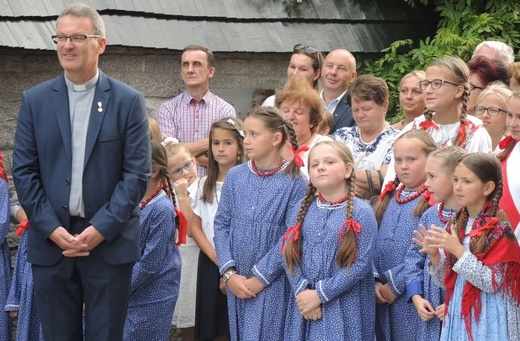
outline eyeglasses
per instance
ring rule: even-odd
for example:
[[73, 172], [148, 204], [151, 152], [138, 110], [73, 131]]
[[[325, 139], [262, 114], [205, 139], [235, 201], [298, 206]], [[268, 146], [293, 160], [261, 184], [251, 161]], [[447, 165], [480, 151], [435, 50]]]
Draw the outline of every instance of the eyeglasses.
[[171, 170], [169, 174], [171, 175], [169, 176], [177, 176], [181, 175], [184, 170], [188, 171], [193, 165], [195, 161], [191, 160], [181, 166], [181, 167]]
[[487, 111], [489, 115], [493, 116], [497, 116], [500, 112], [503, 112], [507, 114], [507, 112], [508, 111], [493, 107], [491, 107], [487, 108], [482, 106], [475, 106], [474, 109], [475, 114], [478, 115], [482, 115]]
[[57, 44], [58, 42], [62, 42], [64, 43], [69, 39], [70, 39], [72, 43], [83, 43], [86, 39], [91, 38], [102, 38], [102, 36], [98, 35], [91, 35], [78, 34], [70, 36], [60, 35], [52, 35], [51, 37], [54, 43]]
[[424, 80], [419, 82], [420, 89], [423, 90], [423, 91], [427, 89], [430, 84], [433, 90], [436, 90], [442, 87], [445, 83], [448, 84], [456, 86], [459, 86], [459, 84], [439, 79], [435, 79], [431, 81]]
[[471, 83], [470, 83], [469, 87], [470, 91], [472, 91], [476, 89], [480, 90], [484, 90], [484, 87], [477, 86]]
[[303, 50], [308, 53], [311, 54], [317, 54], [319, 51], [315, 48], [308, 46], [307, 46], [303, 44], [297, 44], [293, 47], [293, 51], [298, 51]]

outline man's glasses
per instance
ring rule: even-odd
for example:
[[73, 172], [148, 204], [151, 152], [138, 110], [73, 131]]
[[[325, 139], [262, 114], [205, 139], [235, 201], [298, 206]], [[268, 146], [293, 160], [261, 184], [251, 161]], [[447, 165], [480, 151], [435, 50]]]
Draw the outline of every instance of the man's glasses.
[[184, 170], [188, 171], [193, 165], [195, 161], [191, 160], [181, 166], [181, 167], [171, 170], [169, 174], [171, 175], [169, 176], [177, 176], [181, 175]]
[[317, 54], [319, 51], [315, 48], [308, 46], [307, 46], [303, 44], [297, 44], [293, 47], [293, 51], [298, 51], [303, 50], [308, 53], [311, 54]]
[[102, 38], [102, 36], [98, 35], [91, 35], [78, 34], [70, 36], [60, 35], [52, 35], [51, 37], [54, 43], [57, 44], [58, 42], [62, 42], [64, 43], [69, 39], [70, 39], [72, 43], [83, 43], [86, 39], [91, 38]]
[[430, 84], [433, 90], [436, 90], [442, 87], [444, 83], [456, 86], [459, 86], [459, 84], [439, 79], [435, 79], [431, 81], [424, 80], [419, 82], [419, 85], [421, 89], [423, 91], [427, 89]]
[[503, 112], [507, 114], [507, 112], [508, 111], [493, 107], [491, 107], [487, 108], [482, 106], [475, 106], [474, 109], [475, 114], [478, 115], [482, 115], [487, 111], [489, 115], [493, 116], [497, 116], [500, 112]]

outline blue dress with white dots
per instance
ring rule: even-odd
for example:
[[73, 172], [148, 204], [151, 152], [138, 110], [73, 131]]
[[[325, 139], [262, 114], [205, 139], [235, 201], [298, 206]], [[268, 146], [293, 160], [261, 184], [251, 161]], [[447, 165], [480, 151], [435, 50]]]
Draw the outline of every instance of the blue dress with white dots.
[[[428, 271], [429, 258], [427, 254], [418, 252], [422, 248], [413, 242], [405, 258], [406, 294], [407, 299], [413, 306], [412, 297], [415, 295], [420, 295], [431, 304], [434, 309], [445, 302], [445, 289], [438, 286]], [[444, 209], [440, 212], [441, 204], [437, 204], [425, 211], [419, 222], [429, 231], [432, 224], [439, 227], [445, 227], [446, 223], [442, 222], [439, 217], [439, 213], [442, 214], [443, 219], [449, 219], [456, 211], [454, 210]], [[422, 322], [417, 326], [415, 340], [438, 340], [440, 336], [442, 323], [435, 315], [429, 322]]]
[[[234, 167], [227, 174], [222, 190], [221, 199], [214, 222], [214, 239], [220, 274], [231, 267], [235, 267], [238, 274], [249, 278], [254, 275], [252, 271], [253, 266], [276, 245], [288, 227], [294, 224], [296, 217], [288, 216], [286, 212], [292, 212], [304, 195], [307, 183], [301, 175], [293, 178], [283, 170], [289, 165], [285, 161], [280, 170], [272, 176], [262, 177], [253, 172], [250, 161]], [[236, 298], [228, 289], [228, 310], [230, 329], [231, 340], [283, 340], [284, 320], [289, 293], [288, 283], [281, 267], [275, 280], [254, 298], [247, 300]]]
[[[374, 340], [375, 310], [375, 295], [372, 268], [377, 230], [377, 223], [372, 208], [360, 198], [354, 198], [354, 212], [353, 219], [362, 226], [362, 230], [357, 236], [357, 249], [356, 258], [347, 273], [347, 268], [339, 268], [335, 257], [340, 248], [339, 235], [340, 227], [346, 220], [346, 203], [334, 205], [323, 203], [316, 198], [311, 204], [305, 218], [301, 229], [302, 243], [302, 262], [294, 268], [291, 274], [283, 261], [292, 288], [291, 297], [288, 304], [285, 332], [285, 340]], [[322, 318], [316, 321], [303, 319], [294, 298], [307, 288], [315, 289], [322, 303]]]
[[140, 244], [142, 255], [141, 259], [135, 263], [132, 274], [129, 304], [124, 333], [124, 340], [167, 340], [171, 326], [171, 321], [178, 295], [181, 269], [181, 261], [178, 249], [175, 245], [175, 216], [173, 204], [164, 191], [160, 191], [141, 211], [140, 224]]
[[27, 248], [28, 234], [26, 230], [22, 235], [19, 242], [15, 267], [7, 300], [5, 310], [8, 311], [18, 311], [16, 334], [16, 341], [43, 341], [43, 334], [36, 304], [34, 297], [33, 279], [32, 274], [31, 265], [27, 260]]
[[[9, 192], [7, 183], [2, 179], [0, 179], [0, 307], [5, 307], [7, 297], [10, 285], [10, 253], [6, 237], [9, 229], [10, 217], [9, 206]], [[11, 330], [10, 318], [7, 312], [3, 308], [0, 312], [0, 340], [10, 340]]]
[[[398, 298], [391, 304], [376, 304], [376, 335], [378, 341], [382, 340], [403, 341], [413, 340], [416, 330], [422, 322], [419, 317], [413, 303], [409, 302], [406, 295], [406, 282], [405, 259], [408, 250], [412, 244], [413, 232], [419, 225], [420, 217], [414, 216], [413, 212], [421, 197], [416, 198], [407, 203], [399, 204], [393, 196], [382, 218], [377, 238], [377, 251], [375, 257], [376, 277], [384, 284], [388, 283], [393, 293]], [[401, 195], [402, 199], [411, 196], [417, 192], [404, 190]]]

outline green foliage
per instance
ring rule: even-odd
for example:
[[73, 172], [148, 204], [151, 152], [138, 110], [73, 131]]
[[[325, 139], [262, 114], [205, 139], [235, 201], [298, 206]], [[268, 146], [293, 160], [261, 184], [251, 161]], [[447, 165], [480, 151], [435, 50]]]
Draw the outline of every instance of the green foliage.
[[397, 109], [398, 99], [398, 91], [397, 86], [401, 77], [412, 70], [425, 70], [429, 63], [443, 55], [455, 55], [465, 60], [469, 60], [475, 47], [484, 40], [497, 40], [502, 41], [518, 49], [520, 45], [520, 1], [514, 0], [404, 0], [407, 4], [413, 8], [433, 3], [435, 10], [440, 16], [435, 37], [414, 42], [410, 39], [396, 41], [387, 48], [383, 50], [384, 56], [377, 58], [373, 56], [367, 56], [358, 61], [358, 74], [373, 74], [386, 80], [391, 92], [391, 103], [389, 111], [389, 120], [394, 121], [398, 120], [401, 115]]

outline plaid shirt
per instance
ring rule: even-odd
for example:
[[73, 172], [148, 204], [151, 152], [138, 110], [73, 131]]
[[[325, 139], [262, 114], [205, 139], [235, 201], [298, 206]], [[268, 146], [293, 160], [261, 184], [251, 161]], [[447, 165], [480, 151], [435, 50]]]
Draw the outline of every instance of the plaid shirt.
[[[236, 117], [236, 113], [234, 107], [219, 97], [208, 90], [201, 100], [197, 102], [187, 91], [185, 91], [171, 100], [164, 102], [160, 107], [158, 113], [158, 121], [161, 131], [162, 137], [174, 137], [181, 143], [186, 143], [199, 141], [209, 136], [211, 125], [218, 120], [229, 117]], [[206, 168], [201, 166], [197, 166], [198, 174], [199, 177], [206, 175]]]

